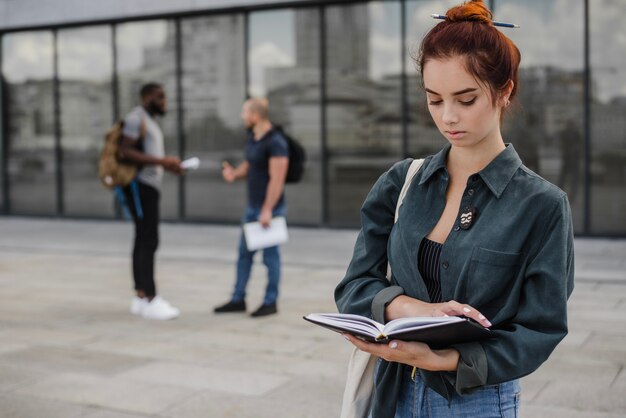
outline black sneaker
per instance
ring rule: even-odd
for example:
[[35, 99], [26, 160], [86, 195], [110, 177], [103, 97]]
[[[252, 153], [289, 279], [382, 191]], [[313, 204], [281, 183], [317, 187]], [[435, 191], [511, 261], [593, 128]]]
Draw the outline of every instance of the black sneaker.
[[277, 308], [276, 303], [272, 303], [274, 304], [265, 304], [261, 305], [258, 309], [251, 314], [252, 317], [260, 317], [278, 313], [277, 312]]
[[246, 305], [245, 301], [241, 301], [237, 302], [229, 301], [229, 302], [223, 305], [214, 308], [214, 313], [221, 313], [240, 312], [244, 312], [246, 309]]

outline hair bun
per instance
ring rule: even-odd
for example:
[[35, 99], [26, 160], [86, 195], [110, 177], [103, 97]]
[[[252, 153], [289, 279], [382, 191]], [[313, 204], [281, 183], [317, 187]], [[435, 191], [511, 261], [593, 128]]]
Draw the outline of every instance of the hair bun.
[[487, 7], [482, 0], [474, 0], [452, 8], [447, 11], [446, 16], [446, 20], [450, 22], [460, 22], [465, 21], [480, 22], [491, 25], [493, 16], [491, 12]]

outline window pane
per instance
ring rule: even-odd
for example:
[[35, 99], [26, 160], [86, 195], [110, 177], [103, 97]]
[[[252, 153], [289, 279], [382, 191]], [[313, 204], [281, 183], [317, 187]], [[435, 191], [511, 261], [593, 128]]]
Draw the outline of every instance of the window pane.
[[401, 58], [400, 7], [399, 2], [383, 1], [347, 6], [333, 6], [326, 9], [327, 110], [328, 175], [329, 181], [329, 222], [334, 225], [359, 226], [359, 210], [368, 192], [378, 177], [402, 157], [401, 82]]
[[626, 134], [626, 66], [626, 28], [623, 23], [623, 18], [626, 14], [626, 3], [616, 1], [600, 0], [589, 2], [590, 12], [590, 52], [592, 83], [591, 124], [591, 232], [603, 234], [626, 234]]
[[506, 118], [503, 133], [505, 141], [513, 143], [525, 165], [567, 192], [572, 210], [575, 230], [582, 231], [584, 219], [583, 171], [584, 69], [584, 15], [583, 0], [569, 1], [567, 7], [568, 13], [564, 13], [559, 2], [541, 2], [533, 0], [497, 0], [495, 12], [497, 20], [519, 24], [521, 29], [502, 29], [516, 43], [522, 55], [519, 77], [518, 107], [513, 106], [513, 114]]
[[198, 157], [201, 161], [200, 169], [186, 174], [186, 216], [190, 219], [200, 219], [236, 221], [241, 217], [245, 196], [245, 181], [227, 185], [221, 178], [221, 161], [226, 160], [235, 163], [241, 160], [244, 132], [239, 115], [242, 102], [245, 98], [244, 32], [244, 19], [242, 15], [231, 15], [188, 19], [182, 20], [182, 61], [184, 110], [184, 125], [186, 141], [186, 155]]
[[58, 55], [61, 122], [61, 144], [63, 152], [64, 210], [66, 214], [99, 217], [112, 217], [114, 213], [114, 205], [113, 194], [102, 186], [98, 177], [98, 158], [104, 142], [104, 135], [112, 123], [112, 96], [111, 92], [112, 58], [111, 31], [109, 25], [84, 28], [60, 30], [58, 34]]
[[[163, 85], [167, 98], [167, 113], [164, 117], [156, 119], [164, 134], [165, 152], [169, 155], [178, 155], [179, 146], [178, 139], [177, 110], [178, 103], [176, 85], [176, 28], [175, 21], [156, 20], [155, 21], [121, 24], [116, 27], [117, 62], [119, 102], [119, 117], [123, 119], [132, 108], [141, 104], [139, 94], [142, 85], [151, 82], [155, 82]], [[160, 204], [161, 217], [165, 219], [177, 219], [179, 215], [178, 210], [178, 188], [179, 178], [166, 172], [163, 177]]]
[[282, 126], [287, 133], [299, 141], [306, 150], [307, 156], [306, 169], [303, 179], [299, 183], [287, 186], [286, 195], [288, 207], [288, 217], [290, 221], [303, 224], [320, 224], [322, 215], [321, 180], [321, 158], [320, 81], [320, 48], [319, 9], [300, 8], [292, 10], [251, 13], [249, 21], [249, 53], [248, 57], [250, 80], [250, 92], [252, 96], [267, 97], [270, 104], [270, 118], [276, 124]]
[[2, 37], [3, 57], [2, 70], [5, 83], [5, 102], [7, 106], [6, 118], [8, 147], [7, 165], [9, 186], [10, 213], [23, 214], [50, 215], [56, 213], [56, 174], [54, 128], [53, 67], [53, 37], [51, 32], [25, 32], [14, 34], [7, 34]]
[[440, 134], [429, 113], [426, 103], [426, 98], [417, 69], [415, 60], [417, 57], [421, 41], [427, 32], [440, 21], [431, 17], [432, 13], [443, 14], [451, 7], [459, 4], [459, 0], [452, 0], [440, 1], [430, 0], [428, 1], [407, 1], [406, 6], [406, 51], [402, 51], [406, 54], [405, 69], [407, 75], [408, 131], [408, 150], [410, 157], [421, 158], [436, 153], [446, 144], [445, 138]]

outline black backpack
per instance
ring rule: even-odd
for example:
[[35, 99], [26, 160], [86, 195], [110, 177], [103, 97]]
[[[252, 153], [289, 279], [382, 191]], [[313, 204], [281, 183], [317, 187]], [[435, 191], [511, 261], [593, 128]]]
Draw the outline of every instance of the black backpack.
[[306, 151], [298, 141], [290, 136], [283, 130], [281, 126], [276, 126], [275, 124], [274, 129], [282, 135], [286, 140], [288, 145], [289, 159], [289, 164], [286, 179], [286, 183], [296, 183], [302, 180], [305, 167], [306, 157]]

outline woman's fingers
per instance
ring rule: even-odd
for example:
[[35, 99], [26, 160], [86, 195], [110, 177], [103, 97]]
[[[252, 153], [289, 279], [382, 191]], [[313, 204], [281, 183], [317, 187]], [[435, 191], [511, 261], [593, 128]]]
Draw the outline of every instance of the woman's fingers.
[[[478, 322], [485, 327], [489, 327], [493, 324], [481, 313], [470, 305], [464, 304], [454, 301], [449, 301], [444, 304], [449, 308], [453, 310], [455, 315], [463, 315], [467, 317], [471, 318]], [[445, 307], [442, 311], [446, 311]]]
[[425, 344], [416, 342], [406, 342], [397, 340], [393, 340], [386, 344], [376, 343], [370, 343], [348, 334], [342, 334], [346, 339], [356, 346], [359, 350], [364, 351], [381, 358], [389, 362], [398, 362], [410, 365], [415, 362], [423, 361], [431, 351], [429, 347]]

